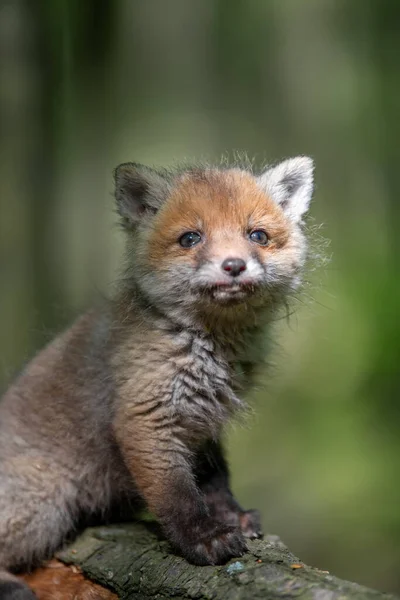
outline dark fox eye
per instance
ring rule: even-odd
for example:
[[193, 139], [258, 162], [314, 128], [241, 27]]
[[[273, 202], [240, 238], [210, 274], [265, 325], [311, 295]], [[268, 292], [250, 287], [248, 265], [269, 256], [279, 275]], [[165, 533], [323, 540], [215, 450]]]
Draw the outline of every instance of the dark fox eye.
[[263, 246], [267, 246], [269, 241], [269, 239], [267, 233], [263, 230], [255, 230], [250, 233], [249, 237], [251, 240], [259, 245]]
[[189, 248], [196, 245], [197, 244], [201, 241], [201, 236], [199, 233], [195, 232], [187, 232], [180, 237], [179, 240], [180, 245], [185, 248]]

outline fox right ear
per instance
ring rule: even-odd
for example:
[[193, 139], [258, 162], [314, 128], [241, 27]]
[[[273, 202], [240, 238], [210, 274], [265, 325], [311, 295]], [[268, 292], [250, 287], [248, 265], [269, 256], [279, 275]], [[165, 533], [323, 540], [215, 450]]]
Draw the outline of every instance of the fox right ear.
[[168, 192], [168, 182], [167, 178], [155, 170], [149, 167], [135, 163], [123, 163], [116, 168], [114, 172], [115, 186], [115, 194], [118, 212], [123, 219], [123, 224], [128, 227], [136, 224], [146, 212], [156, 212], [160, 207]]
[[260, 186], [282, 209], [285, 212], [289, 219], [298, 224], [301, 224], [303, 216], [308, 210], [313, 191], [313, 178], [314, 164], [312, 158], [305, 156], [299, 156], [297, 157], [285, 160], [275, 166], [269, 168], [257, 177], [257, 181]]

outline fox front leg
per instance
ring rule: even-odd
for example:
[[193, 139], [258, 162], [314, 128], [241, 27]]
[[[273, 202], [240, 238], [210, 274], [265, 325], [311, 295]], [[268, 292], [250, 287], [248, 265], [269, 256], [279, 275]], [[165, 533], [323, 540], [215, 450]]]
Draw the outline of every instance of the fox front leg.
[[207, 505], [211, 515], [220, 521], [240, 528], [244, 536], [248, 538], [258, 538], [262, 536], [260, 516], [258, 510], [243, 510], [235, 498], [229, 486], [229, 470], [227, 462], [224, 456], [222, 446], [220, 442], [209, 441], [198, 454], [196, 464], [196, 479], [200, 488], [204, 495], [204, 499]]
[[154, 429], [154, 414], [151, 423], [143, 419], [139, 425], [136, 421], [135, 432], [130, 432], [125, 419], [117, 419], [115, 427], [116, 436], [126, 463], [137, 487], [148, 507], [157, 517], [168, 539], [176, 550], [190, 562], [199, 565], [223, 564], [233, 557], [241, 556], [246, 550], [246, 544], [240, 528], [234, 523], [229, 523], [222, 519], [219, 514], [213, 513], [196, 481], [189, 458], [190, 454], [182, 443], [173, 437], [172, 428]]

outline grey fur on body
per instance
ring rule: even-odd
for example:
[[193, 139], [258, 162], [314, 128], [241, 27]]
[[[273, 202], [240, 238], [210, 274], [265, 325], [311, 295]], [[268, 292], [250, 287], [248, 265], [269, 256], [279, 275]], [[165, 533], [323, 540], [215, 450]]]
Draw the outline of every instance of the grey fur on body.
[[[112, 506], [126, 504], [134, 508], [145, 503], [157, 515], [170, 542], [188, 559], [199, 564], [218, 563], [245, 551], [244, 535], [258, 536], [260, 524], [238, 506], [229, 489], [228, 475], [219, 442], [221, 431], [231, 416], [245, 407], [238, 395], [240, 387], [240, 363], [255, 355], [253, 345], [278, 309], [298, 287], [306, 255], [306, 243], [301, 222], [312, 196], [312, 160], [301, 156], [267, 169], [259, 177], [239, 168], [178, 170], [174, 175], [131, 164], [123, 165], [116, 171], [116, 200], [127, 234], [126, 270], [116, 298], [104, 307], [87, 313], [39, 354], [6, 393], [0, 406], [0, 583], [13, 580], [10, 570], [32, 565], [53, 553], [74, 529], [82, 516], [99, 515], [105, 519]], [[185, 254], [164, 264], [162, 255], [154, 268], [147, 258], [173, 202], [184, 208], [208, 193], [211, 210], [220, 201], [221, 222], [211, 225], [201, 255], [190, 263]], [[231, 212], [264, 200], [272, 198], [276, 228], [286, 240], [265, 258], [230, 222]], [[232, 284], [220, 285], [222, 259], [236, 251], [246, 260], [246, 281], [239, 275]], [[207, 231], [206, 216], [196, 220]]]

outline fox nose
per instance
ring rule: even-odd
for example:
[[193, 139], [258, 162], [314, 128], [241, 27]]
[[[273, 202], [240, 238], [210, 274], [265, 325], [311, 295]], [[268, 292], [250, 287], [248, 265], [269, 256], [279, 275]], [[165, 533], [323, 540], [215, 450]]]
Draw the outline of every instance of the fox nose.
[[242, 272], [246, 270], [246, 263], [243, 259], [239, 258], [228, 258], [223, 261], [221, 266], [223, 270], [227, 272], [230, 276], [234, 277], [239, 275]]

